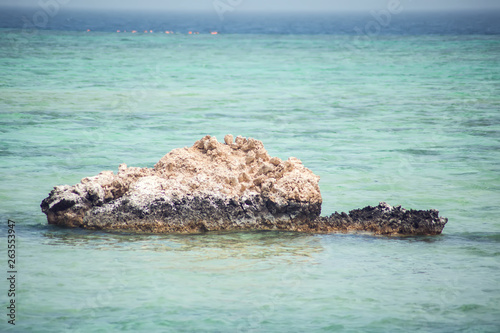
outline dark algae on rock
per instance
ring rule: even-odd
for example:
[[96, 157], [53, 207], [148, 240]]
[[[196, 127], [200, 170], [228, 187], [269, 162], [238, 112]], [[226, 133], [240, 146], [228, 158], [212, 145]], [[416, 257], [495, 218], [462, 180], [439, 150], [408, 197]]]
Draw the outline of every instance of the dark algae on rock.
[[163, 157], [152, 169], [131, 167], [121, 164], [116, 175], [111, 171], [103, 171], [97, 176], [83, 178], [79, 184], [56, 186], [41, 203], [42, 211], [47, 215], [48, 223], [62, 226], [104, 230], [121, 230], [163, 233], [186, 233], [227, 230], [282, 230], [321, 233], [333, 232], [366, 231], [378, 234], [395, 235], [433, 235], [441, 233], [448, 219], [440, 217], [436, 210], [423, 211], [409, 210], [381, 203], [377, 206], [353, 210], [348, 213], [335, 213], [327, 217], [320, 216], [322, 200], [318, 183], [319, 177], [302, 165], [301, 161], [293, 157], [285, 161], [268, 155], [261, 141], [250, 138], [237, 137], [234, 141], [232, 135], [226, 135], [224, 144], [207, 135], [190, 147], [175, 149]]
[[444, 227], [447, 222], [447, 218], [439, 217], [439, 212], [433, 209], [429, 210], [421, 210], [405, 209], [400, 206], [393, 207], [382, 201], [379, 205], [374, 207], [370, 206], [360, 209], [351, 210], [348, 214], [336, 212], [327, 217], [320, 217], [312, 223], [317, 232], [331, 232], [366, 231], [378, 234], [389, 235], [436, 235], [441, 233]]

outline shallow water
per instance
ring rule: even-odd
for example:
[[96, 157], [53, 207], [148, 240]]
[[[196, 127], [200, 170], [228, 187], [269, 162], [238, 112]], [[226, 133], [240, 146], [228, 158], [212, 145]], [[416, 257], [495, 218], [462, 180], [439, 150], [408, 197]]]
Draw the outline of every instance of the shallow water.
[[[17, 329], [24, 332], [159, 331], [183, 332], [286, 331], [398, 332], [409, 331], [454, 332], [497, 332], [500, 327], [500, 112], [500, 38], [496, 35], [447, 34], [383, 35], [355, 44], [351, 35], [222, 34], [218, 35], [127, 35], [104, 32], [39, 31], [30, 37], [18, 30], [1, 30], [0, 39], [0, 220], [16, 220], [18, 268]], [[208, 133], [221, 140], [226, 133], [262, 139], [271, 156], [297, 157], [320, 177], [324, 215], [385, 202], [415, 209], [435, 208], [450, 220], [440, 237], [382, 237], [365, 234], [312, 235], [283, 232], [217, 233], [194, 235], [143, 235], [64, 229], [48, 226], [38, 206], [54, 185], [76, 183], [103, 170], [117, 171], [118, 164], [152, 167], [169, 150], [190, 145]], [[0, 230], [1, 247], [6, 248], [7, 226]], [[9, 329], [4, 318], [0, 327]]]

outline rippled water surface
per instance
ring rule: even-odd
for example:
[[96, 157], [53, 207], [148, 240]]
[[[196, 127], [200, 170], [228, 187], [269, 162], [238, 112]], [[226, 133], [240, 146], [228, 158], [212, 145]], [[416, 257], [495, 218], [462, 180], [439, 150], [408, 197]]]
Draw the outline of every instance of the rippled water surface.
[[[17, 329], [24, 332], [109, 332], [118, 330], [184, 332], [408, 332], [498, 332], [500, 328], [500, 41], [499, 35], [435, 34], [375, 36], [368, 41], [356, 41], [349, 35], [220, 34], [216, 35], [121, 34], [105, 32], [40, 31], [32, 35], [9, 29], [0, 30], [0, 208], [2, 253], [6, 257], [7, 219], [16, 220], [18, 268]], [[76, 183], [103, 170], [117, 171], [118, 164], [152, 167], [169, 150], [190, 145], [208, 133], [221, 140], [226, 133], [262, 139], [271, 156], [297, 157], [320, 177], [324, 215], [383, 202], [415, 209], [435, 208], [450, 220], [442, 235], [434, 237], [382, 237], [365, 234], [312, 235], [281, 232], [214, 233], [194, 235], [144, 235], [65, 229], [48, 226], [38, 204], [55, 185]], [[12, 329], [2, 316], [1, 329]], [[4, 310], [8, 299], [1, 297]]]

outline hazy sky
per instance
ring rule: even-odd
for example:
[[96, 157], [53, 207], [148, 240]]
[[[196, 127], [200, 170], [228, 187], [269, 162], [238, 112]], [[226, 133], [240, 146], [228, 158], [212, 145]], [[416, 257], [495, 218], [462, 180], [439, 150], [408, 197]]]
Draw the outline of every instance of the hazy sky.
[[196, 10], [201, 11], [214, 10], [214, 5], [221, 5], [228, 4], [226, 8], [241, 11], [326, 11], [358, 10], [365, 11], [386, 9], [388, 1], [399, 1], [405, 10], [453, 10], [476, 9], [500, 9], [500, 0], [0, 0], [0, 5], [40, 7], [40, 3], [59, 3], [61, 7], [68, 8], [127, 9], [172, 10]]

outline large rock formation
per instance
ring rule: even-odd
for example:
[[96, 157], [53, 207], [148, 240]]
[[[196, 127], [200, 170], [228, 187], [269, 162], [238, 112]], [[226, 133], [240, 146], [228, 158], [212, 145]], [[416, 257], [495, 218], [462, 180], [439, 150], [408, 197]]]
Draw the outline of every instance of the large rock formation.
[[336, 213], [328, 217], [320, 217], [322, 200], [318, 184], [319, 177], [303, 166], [300, 160], [292, 157], [285, 161], [269, 156], [261, 141], [239, 137], [234, 141], [230, 134], [224, 138], [225, 143], [219, 143], [215, 137], [206, 136], [189, 148], [175, 149], [163, 157], [152, 169], [131, 167], [121, 164], [116, 175], [111, 171], [105, 171], [96, 176], [82, 179], [80, 183], [73, 186], [56, 186], [42, 202], [41, 207], [50, 224], [91, 229], [119, 229], [152, 232], [199, 232], [215, 230], [283, 230], [313, 232], [366, 231], [383, 234], [439, 234], [447, 220], [439, 217], [437, 211], [417, 211], [394, 208], [382, 203], [377, 207], [370, 207], [345, 213]]
[[94, 177], [82, 179], [81, 183], [73, 186], [57, 186], [41, 204], [42, 211], [47, 214], [48, 222], [53, 224], [94, 229], [121, 229], [158, 232], [195, 232], [211, 230], [267, 229], [293, 229], [318, 217], [321, 211], [322, 200], [318, 184], [319, 177], [303, 166], [300, 160], [292, 157], [285, 161], [269, 156], [261, 141], [239, 137], [233, 142], [232, 135], [227, 135], [224, 143], [219, 143], [215, 137], [206, 136], [189, 148], [175, 149], [163, 157], [152, 169], [128, 167], [124, 164], [119, 166], [118, 175], [110, 171], [105, 171]]

